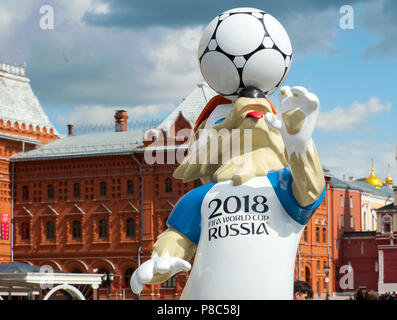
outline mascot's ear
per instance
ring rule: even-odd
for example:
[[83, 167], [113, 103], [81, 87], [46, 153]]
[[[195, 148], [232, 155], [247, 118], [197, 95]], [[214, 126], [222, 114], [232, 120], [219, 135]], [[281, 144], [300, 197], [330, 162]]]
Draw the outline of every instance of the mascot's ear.
[[220, 95], [217, 95], [212, 98], [206, 105], [202, 111], [197, 119], [193, 130], [194, 132], [195, 133], [202, 122], [207, 119], [217, 106], [223, 104], [230, 104], [233, 102], [232, 101]]

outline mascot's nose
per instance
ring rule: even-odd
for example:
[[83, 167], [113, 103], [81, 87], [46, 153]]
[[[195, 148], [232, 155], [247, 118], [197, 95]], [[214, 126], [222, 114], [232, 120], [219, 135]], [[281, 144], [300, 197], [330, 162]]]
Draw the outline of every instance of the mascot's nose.
[[239, 99], [240, 97], [253, 98], [265, 98], [265, 94], [259, 89], [253, 86], [249, 86], [245, 88], [239, 93]]
[[[239, 93], [239, 98], [243, 97], [250, 98], [265, 98], [265, 96], [263, 92], [259, 89], [253, 86], [249, 86], [245, 88]], [[263, 117], [264, 113], [263, 111], [257, 110], [253, 110], [246, 115], [246, 117], [251, 117], [257, 119], [259, 119]]]

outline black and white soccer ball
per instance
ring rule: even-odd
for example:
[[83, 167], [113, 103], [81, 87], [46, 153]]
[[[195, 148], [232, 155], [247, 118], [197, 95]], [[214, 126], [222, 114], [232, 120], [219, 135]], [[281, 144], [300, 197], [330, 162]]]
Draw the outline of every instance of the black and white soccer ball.
[[198, 54], [201, 72], [208, 85], [218, 93], [233, 100], [237, 97], [239, 91], [248, 86], [254, 86], [262, 90], [265, 95], [271, 95], [283, 83], [290, 69], [292, 58], [292, 46], [288, 35], [283, 26], [271, 15], [261, 10], [252, 8], [236, 8], [222, 13], [213, 19], [203, 32], [199, 45]]

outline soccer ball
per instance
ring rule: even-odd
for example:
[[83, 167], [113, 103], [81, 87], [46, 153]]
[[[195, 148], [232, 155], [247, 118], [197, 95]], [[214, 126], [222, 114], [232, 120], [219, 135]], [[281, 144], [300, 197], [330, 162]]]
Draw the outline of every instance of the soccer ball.
[[225, 12], [215, 17], [205, 29], [199, 42], [198, 55], [201, 72], [208, 85], [218, 93], [230, 99], [234, 100], [242, 89], [248, 86], [254, 86], [263, 91], [265, 95], [270, 95], [282, 84], [286, 77], [290, 68], [292, 59], [292, 46], [287, 33], [281, 24], [271, 15], [261, 10], [252, 8], [236, 8]]

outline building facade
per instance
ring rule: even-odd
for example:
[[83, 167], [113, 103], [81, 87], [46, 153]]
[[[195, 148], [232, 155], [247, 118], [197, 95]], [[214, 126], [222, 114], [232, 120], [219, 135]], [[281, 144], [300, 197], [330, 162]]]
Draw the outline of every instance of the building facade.
[[13, 186], [13, 167], [10, 161], [11, 156], [20, 152], [28, 151], [49, 141], [58, 138], [57, 132], [42, 109], [38, 100], [31, 89], [29, 80], [26, 76], [26, 70], [24, 66], [17, 66], [4, 63], [0, 63], [0, 105], [1, 109], [0, 114], [0, 263], [12, 260], [12, 216], [13, 196], [12, 192]]
[[[215, 94], [205, 83], [199, 83], [194, 89], [157, 128], [144, 132], [140, 130], [127, 131], [128, 115], [123, 109], [115, 113], [115, 132], [74, 135], [72, 125], [68, 126], [68, 135], [60, 137], [49, 121], [32, 91], [24, 68], [14, 71], [1, 66], [0, 76], [9, 86], [0, 85], [0, 105], [5, 106], [0, 113], [0, 151], [1, 155], [0, 198], [1, 217], [0, 262], [14, 260], [40, 266], [46, 265], [58, 271], [104, 274], [104, 280], [99, 290], [99, 299], [143, 299], [179, 298], [187, 279], [188, 273], [180, 273], [161, 285], [145, 286], [140, 298], [133, 294], [129, 286], [130, 276], [140, 264], [150, 258], [157, 236], [165, 230], [167, 218], [181, 196], [199, 185], [199, 181], [184, 183], [171, 176], [186, 151], [186, 136], [184, 132], [192, 129], [201, 110]], [[313, 288], [315, 295], [325, 296], [343, 290], [339, 287], [340, 269], [345, 263], [355, 265], [357, 259], [349, 258], [355, 251], [349, 244], [359, 245], [357, 237], [349, 242], [349, 234], [373, 228], [363, 217], [363, 205], [373, 198], [374, 191], [365, 189], [365, 182], [346, 183], [335, 178], [325, 169], [327, 191], [324, 201], [316, 211], [303, 232], [296, 258], [295, 279], [307, 281]], [[391, 261], [387, 251], [383, 256], [383, 263]], [[365, 245], [365, 252], [372, 252], [373, 244]], [[15, 97], [15, 101], [1, 100], [4, 96]], [[377, 204], [381, 205], [384, 198], [381, 192]], [[386, 268], [385, 282], [391, 280]], [[385, 265], [378, 261], [379, 270]], [[379, 220], [373, 220], [375, 224], [379, 225]]]

